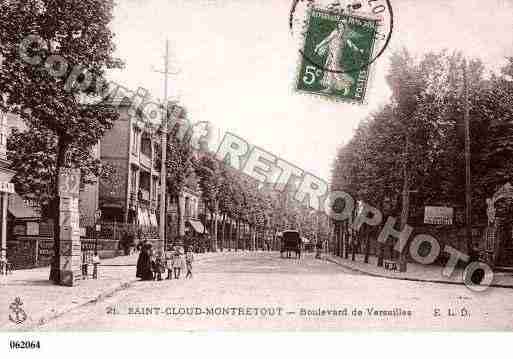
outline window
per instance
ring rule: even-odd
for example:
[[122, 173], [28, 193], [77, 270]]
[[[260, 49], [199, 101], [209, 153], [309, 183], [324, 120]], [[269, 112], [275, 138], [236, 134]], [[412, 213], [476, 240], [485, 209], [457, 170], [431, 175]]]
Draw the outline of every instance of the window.
[[131, 175], [131, 192], [135, 193], [137, 190], [137, 170], [132, 168]]
[[135, 127], [133, 127], [132, 134], [132, 152], [133, 154], [137, 154], [138, 152], [138, 137], [139, 137], [137, 128]]
[[159, 189], [158, 188], [158, 181], [157, 177], [153, 177], [152, 186], [152, 200], [156, 200]]

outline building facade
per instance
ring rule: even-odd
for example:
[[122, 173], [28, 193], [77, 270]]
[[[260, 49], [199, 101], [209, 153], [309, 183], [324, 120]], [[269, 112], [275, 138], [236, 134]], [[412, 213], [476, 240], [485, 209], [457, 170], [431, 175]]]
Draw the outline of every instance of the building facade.
[[[135, 112], [130, 108], [130, 103], [124, 99], [117, 107], [121, 115], [112, 128], [104, 136], [92, 152], [103, 164], [108, 166], [109, 174], [106, 179], [101, 179], [95, 184], [86, 186], [80, 195], [80, 203], [82, 219], [81, 225], [92, 227], [95, 222], [95, 212], [101, 212], [101, 234], [106, 238], [120, 239], [124, 232], [129, 231], [138, 237], [153, 240], [159, 240], [159, 221], [160, 217], [161, 133], [145, 125], [143, 114]], [[189, 178], [178, 200], [169, 196], [166, 200], [167, 222], [166, 235], [167, 243], [172, 244], [187, 232], [206, 231], [199, 219], [199, 208], [201, 196], [194, 178]], [[182, 221], [177, 220], [180, 212]], [[109, 228], [117, 228], [117, 232]]]
[[[160, 149], [160, 135], [145, 126], [141, 113], [132, 113], [129, 103], [123, 102], [119, 106], [120, 117], [93, 150], [93, 154], [105, 165], [109, 175], [104, 179], [99, 179], [96, 184], [87, 186], [80, 194], [81, 210], [84, 219], [83, 223], [90, 226], [98, 220], [104, 225], [115, 224], [118, 228], [137, 232], [141, 230], [146, 237], [158, 238], [158, 211], [160, 199], [159, 191], [160, 185], [160, 164], [157, 160], [157, 154]], [[97, 218], [99, 212], [101, 217]]]
[[14, 193], [14, 185], [10, 182], [15, 173], [9, 167], [9, 163], [7, 159], [7, 137], [10, 131], [9, 130], [8, 116], [0, 111], [0, 229], [1, 233], [0, 238], [1, 248], [0, 257], [1, 267], [0, 269], [2, 273], [5, 271], [5, 264], [7, 260], [7, 211], [9, 194]]

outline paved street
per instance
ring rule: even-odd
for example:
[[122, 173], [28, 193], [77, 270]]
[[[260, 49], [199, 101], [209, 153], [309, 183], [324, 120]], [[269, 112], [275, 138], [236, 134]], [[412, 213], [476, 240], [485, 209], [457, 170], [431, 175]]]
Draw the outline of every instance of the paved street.
[[[311, 253], [301, 260], [280, 258], [277, 252], [237, 252], [203, 259], [194, 267], [195, 277], [191, 280], [152, 282], [138, 282], [106, 299], [77, 308], [39, 328], [45, 330], [144, 330], [157, 329], [180, 330], [231, 330], [248, 329], [255, 330], [272, 329], [279, 330], [410, 329], [513, 329], [513, 303], [510, 299], [513, 293], [511, 289], [492, 288], [485, 293], [475, 293], [461, 285], [426, 283], [371, 277], [356, 273], [330, 262], [314, 259]], [[448, 316], [448, 310], [456, 311], [458, 316]], [[439, 309], [440, 316], [434, 316], [435, 308]]]

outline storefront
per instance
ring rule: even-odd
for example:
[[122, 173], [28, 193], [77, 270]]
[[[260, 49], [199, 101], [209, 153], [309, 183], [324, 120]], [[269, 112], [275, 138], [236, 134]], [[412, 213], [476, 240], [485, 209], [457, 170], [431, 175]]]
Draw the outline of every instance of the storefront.
[[9, 168], [9, 163], [7, 160], [6, 145], [7, 135], [8, 133], [7, 118], [4, 114], [0, 113], [0, 216], [1, 246], [0, 261], [2, 265], [0, 269], [3, 271], [3, 266], [7, 259], [7, 218], [8, 198], [9, 194], [14, 194], [14, 185], [10, 182], [15, 173], [14, 171]]

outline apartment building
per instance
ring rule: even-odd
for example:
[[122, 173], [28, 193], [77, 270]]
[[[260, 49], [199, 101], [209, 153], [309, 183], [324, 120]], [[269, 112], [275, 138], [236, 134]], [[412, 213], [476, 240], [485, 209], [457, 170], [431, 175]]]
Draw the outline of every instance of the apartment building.
[[146, 232], [157, 236], [160, 177], [160, 164], [157, 160], [157, 154], [160, 149], [160, 133], [145, 126], [141, 113], [133, 113], [129, 102], [125, 101], [119, 104], [120, 118], [114, 124], [113, 128], [107, 132], [98, 145], [94, 152], [104, 165], [108, 166], [110, 173], [107, 179], [100, 179], [97, 184], [89, 186], [81, 193], [81, 211], [89, 218], [93, 217], [98, 208], [101, 212], [101, 223], [136, 224]]
[[[92, 227], [94, 220], [94, 214], [97, 209], [101, 210], [101, 223], [107, 226], [116, 223], [120, 229], [125, 224], [141, 230], [147, 237], [158, 239], [158, 227], [160, 203], [160, 174], [161, 132], [146, 126], [141, 113], [134, 113], [127, 98], [119, 103], [120, 118], [114, 124], [113, 128], [107, 132], [93, 151], [96, 157], [100, 159], [102, 163], [109, 166], [111, 173], [107, 179], [101, 179], [95, 184], [86, 186], [80, 196], [80, 209], [84, 224]], [[186, 181], [186, 187], [179, 197], [177, 204], [174, 198], [167, 197], [167, 237], [170, 241], [187, 231], [202, 233], [206, 232], [204, 225], [198, 220], [201, 195], [193, 177]], [[178, 204], [181, 210], [182, 220], [178, 222]], [[104, 234], [109, 237], [113, 234], [109, 232]], [[182, 223], [182, 228], [178, 228], [178, 223]]]

